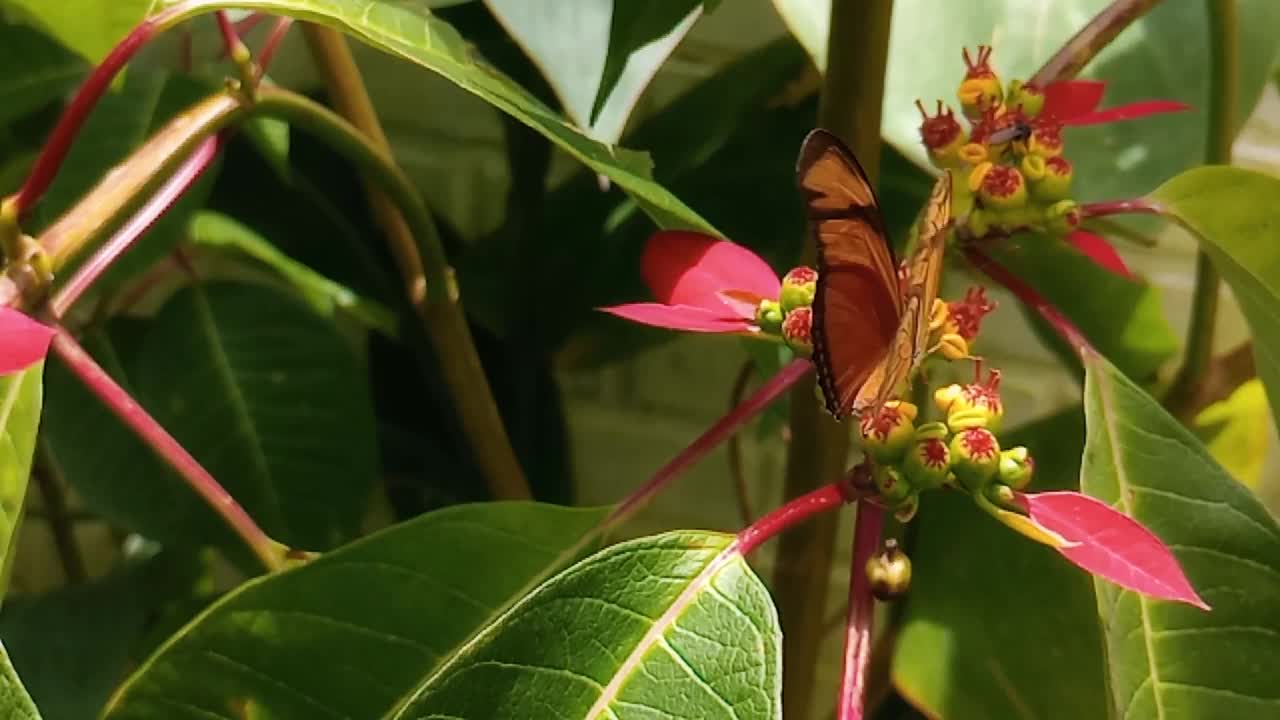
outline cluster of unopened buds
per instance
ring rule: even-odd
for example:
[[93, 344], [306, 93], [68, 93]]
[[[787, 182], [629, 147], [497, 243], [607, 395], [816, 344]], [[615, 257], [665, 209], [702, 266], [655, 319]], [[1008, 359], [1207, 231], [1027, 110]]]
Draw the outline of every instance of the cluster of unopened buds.
[[934, 395], [935, 404], [946, 419], [916, 424], [920, 408], [906, 401], [891, 401], [876, 415], [865, 417], [860, 424], [862, 448], [872, 462], [872, 474], [881, 502], [895, 510], [899, 520], [908, 521], [915, 513], [920, 492], [943, 487], [962, 489], [996, 505], [1004, 505], [1010, 490], [1022, 490], [1030, 483], [1035, 465], [1026, 448], [1021, 446], [1002, 450], [996, 436], [1004, 410], [999, 394], [999, 371], [991, 371], [985, 380], [965, 385], [955, 384], [939, 388]]
[[1062, 236], [1080, 223], [1079, 207], [1069, 197], [1073, 173], [1072, 163], [1064, 156], [1062, 130], [1068, 118], [1060, 117], [1054, 108], [1047, 108], [1045, 91], [1017, 78], [1004, 85], [990, 66], [990, 47], [980, 47], [975, 58], [965, 51], [966, 74], [957, 91], [962, 114], [970, 125], [967, 133], [951, 109], [939, 101], [933, 116], [917, 101], [923, 120], [919, 131], [931, 161], [937, 167], [956, 171], [963, 180], [955, 189], [956, 216], [964, 219], [965, 230], [973, 237], [983, 237], [995, 231], [1008, 232], [1031, 229]]

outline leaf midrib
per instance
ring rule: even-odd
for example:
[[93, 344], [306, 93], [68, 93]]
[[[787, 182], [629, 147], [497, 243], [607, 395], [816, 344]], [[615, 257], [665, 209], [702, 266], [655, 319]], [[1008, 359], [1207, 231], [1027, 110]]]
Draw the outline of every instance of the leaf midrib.
[[[1110, 400], [1112, 388], [1104, 368], [1102, 372], [1098, 372], [1099, 392], [1099, 401], [1102, 406], [1104, 427], [1107, 434], [1115, 471], [1118, 494], [1118, 503], [1125, 514], [1133, 517], [1128, 498], [1130, 486], [1126, 470], [1119, 452], [1118, 431], [1115, 425], [1115, 413]], [[1147, 599], [1140, 593], [1134, 593], [1139, 607], [1148, 664], [1149, 677], [1151, 681], [1157, 720], [1163, 720], [1165, 713], [1160, 688], [1160, 681], [1154, 647], [1152, 641], [1152, 630]], [[1097, 356], [1094, 360], [1094, 369], [1097, 370]]]

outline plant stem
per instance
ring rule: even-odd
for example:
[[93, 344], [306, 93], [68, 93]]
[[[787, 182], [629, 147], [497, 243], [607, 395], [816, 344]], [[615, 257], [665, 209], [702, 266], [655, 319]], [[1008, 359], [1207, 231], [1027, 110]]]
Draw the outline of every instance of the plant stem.
[[103, 402], [109, 410], [128, 426], [167, 464], [224, 519], [233, 531], [240, 537], [268, 571], [278, 571], [284, 567], [287, 548], [269, 537], [215, 479], [108, 374], [101, 368], [64, 328], [57, 327], [52, 343], [52, 348], [89, 390]]
[[857, 501], [861, 493], [845, 480], [824, 485], [790, 501], [769, 513], [737, 534], [736, 546], [740, 554], [747, 555], [768, 540], [814, 516], [838, 508], [847, 503]]
[[94, 253], [58, 291], [49, 301], [49, 308], [55, 317], [62, 318], [80, 296], [125, 252], [171, 208], [191, 186], [195, 184], [209, 167], [224, 143], [226, 135], [225, 130], [207, 138], [183, 164], [145, 204], [99, 248]]
[[[1210, 100], [1207, 128], [1205, 163], [1210, 164], [1230, 164], [1237, 120], [1235, 110], [1237, 104], [1239, 67], [1237, 0], [1206, 0], [1210, 48]], [[1163, 402], [1175, 416], [1182, 417], [1196, 404], [1211, 363], [1218, 311], [1221, 280], [1210, 259], [1202, 249], [1197, 255], [1191, 314], [1182, 365]]]
[[626, 498], [603, 524], [608, 528], [618, 527], [645, 506], [668, 484], [738, 430], [781, 395], [808, 375], [812, 367], [807, 359], [795, 359], [758, 388], [751, 396], [724, 416], [655, 473], [652, 478]]
[[[530, 499], [530, 488], [517, 459], [478, 356], [463, 311], [452, 290], [451, 269], [425, 205], [418, 201], [415, 208], [423, 221], [411, 231], [399, 203], [394, 203], [375, 188], [367, 188], [370, 206], [389, 243], [404, 280], [409, 299], [422, 318], [436, 350], [475, 458], [487, 481], [490, 494], [497, 499]], [[303, 28], [314, 57], [326, 79], [332, 102], [369, 140], [387, 164], [393, 164], [390, 147], [344, 37], [335, 30], [307, 23]], [[426, 261], [419, 254], [419, 243]]]
[[1096, 353], [1088, 339], [1055, 307], [1029, 285], [977, 248], [971, 245], [963, 250], [969, 262], [989, 277], [1002, 285], [1011, 292], [1022, 302], [1039, 313], [1083, 360], [1088, 356]]
[[67, 508], [64, 490], [66, 486], [63, 474], [51, 449], [43, 436], [38, 436], [36, 447], [38, 469], [33, 474], [42, 498], [45, 513], [64, 574], [66, 582], [71, 585], [83, 584], [88, 577], [75, 535], [74, 522]]
[[[893, 0], [832, 0], [829, 28], [827, 61], [817, 123], [843, 139], [854, 151], [873, 184], [878, 180], [881, 114]], [[781, 537], [772, 583], [784, 633], [784, 717], [808, 718], [815, 697], [814, 684], [821, 643], [838, 517], [830, 515]], [[818, 403], [813, 380], [798, 384], [791, 394], [790, 422], [791, 440], [788, 449], [784, 496], [797, 497], [843, 473], [848, 456], [849, 431], [826, 415]], [[811, 238], [800, 258], [801, 264], [813, 264], [817, 246]]]
[[259, 50], [257, 62], [259, 74], [259, 79], [266, 74], [267, 69], [280, 45], [294, 21], [289, 17], [282, 17], [277, 19]]
[[1163, 210], [1158, 204], [1145, 198], [1085, 203], [1079, 207], [1082, 219], [1101, 218], [1113, 215], [1130, 214], [1158, 214]]
[[874, 600], [865, 569], [868, 562], [878, 547], [883, 526], [885, 509], [866, 501], [857, 503], [856, 523], [852, 551], [845, 650], [837, 716], [837, 720], [862, 720], [865, 700], [865, 679], [871, 656], [874, 613]]
[[1029, 82], [1042, 88], [1054, 82], [1072, 79], [1105, 47], [1128, 26], [1151, 10], [1161, 0], [1114, 0], [1071, 38], [1033, 75]]

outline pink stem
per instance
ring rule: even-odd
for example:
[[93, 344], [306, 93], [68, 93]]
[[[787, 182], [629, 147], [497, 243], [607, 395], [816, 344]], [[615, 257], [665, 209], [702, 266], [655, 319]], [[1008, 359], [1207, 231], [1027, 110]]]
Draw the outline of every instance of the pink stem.
[[239, 35], [237, 29], [230, 20], [228, 13], [224, 10], [218, 10], [215, 14], [224, 45], [223, 51], [225, 55], [231, 56], [236, 49], [244, 44]]
[[1081, 216], [1085, 218], [1094, 218], [1120, 214], [1160, 214], [1164, 210], [1159, 204], [1145, 199], [1137, 199], [1097, 202], [1080, 205]]
[[242, 37], [250, 32], [263, 20], [268, 16], [259, 12], [254, 12], [234, 23], [234, 27], [237, 34]]
[[58, 326], [52, 341], [53, 349], [79, 379], [122, 421], [127, 425], [199, 495], [218, 513], [270, 571], [282, 569], [285, 549], [266, 534], [223, 487], [162, 427], [118, 384], [88, 354], [65, 329]]
[[745, 555], [750, 553], [763, 543], [791, 527], [817, 514], [836, 509], [846, 503], [857, 500], [857, 492], [846, 482], [842, 480], [824, 486], [796, 498], [767, 514], [740, 532], [737, 536], [735, 544], [739, 553]]
[[724, 416], [676, 456], [656, 472], [654, 476], [624, 500], [605, 522], [606, 527], [620, 524], [644, 506], [670, 482], [728, 438], [810, 371], [812, 365], [807, 359], [795, 359], [758, 388], [751, 396]]
[[870, 584], [865, 571], [867, 563], [877, 549], [886, 510], [870, 502], [858, 502], [857, 506], [855, 531], [853, 544], [847, 622], [847, 631], [837, 720], [863, 720], [866, 671], [870, 661], [874, 605]]
[[51, 310], [56, 317], [62, 317], [84, 292], [124, 253], [163, 216], [202, 175], [207, 170], [225, 142], [225, 133], [220, 133], [206, 139], [150, 199], [90, 257], [60, 289], [50, 301]]
[[964, 248], [964, 253], [969, 262], [1013, 293], [1021, 301], [1038, 312], [1082, 358], [1096, 353], [1088, 339], [1055, 307], [1023, 281], [973, 245]]
[[293, 23], [293, 18], [287, 17], [282, 17], [277, 19], [259, 51], [258, 58], [258, 67], [259, 77], [265, 75], [266, 70], [279, 46]]

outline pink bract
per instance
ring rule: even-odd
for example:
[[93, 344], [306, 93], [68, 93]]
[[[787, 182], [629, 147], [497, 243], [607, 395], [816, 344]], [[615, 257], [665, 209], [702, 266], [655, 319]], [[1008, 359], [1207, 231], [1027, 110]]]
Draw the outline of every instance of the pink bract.
[[20, 371], [41, 360], [46, 356], [54, 331], [49, 327], [12, 308], [0, 308], [0, 374], [7, 374]]
[[1176, 101], [1162, 100], [1141, 101], [1100, 110], [1096, 110], [1105, 92], [1106, 82], [1090, 80], [1071, 80], [1051, 83], [1044, 89], [1045, 103], [1039, 115], [1051, 118], [1068, 126], [1081, 126], [1133, 119], [1149, 115], [1187, 110], [1189, 105]]
[[1068, 242], [1102, 268], [1128, 279], [1134, 279], [1133, 275], [1123, 260], [1111, 244], [1103, 238], [1087, 231], [1075, 230], [1066, 235]]
[[1056, 549], [1070, 561], [1088, 572], [1128, 589], [1153, 597], [1181, 602], [1206, 610], [1211, 609], [1196, 592], [1168, 547], [1143, 525], [1098, 499], [1076, 492], [1060, 491], [1018, 495], [1034, 522], [1058, 534], [1074, 544]]

